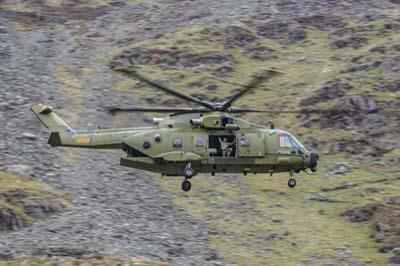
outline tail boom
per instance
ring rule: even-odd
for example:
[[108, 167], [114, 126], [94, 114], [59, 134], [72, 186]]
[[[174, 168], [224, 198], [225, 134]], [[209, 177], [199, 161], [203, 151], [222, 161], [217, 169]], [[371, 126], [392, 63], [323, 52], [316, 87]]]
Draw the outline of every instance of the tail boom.
[[52, 107], [41, 104], [36, 104], [30, 108], [34, 114], [35, 114], [45, 127], [51, 132], [47, 143], [54, 147], [58, 146], [86, 148], [115, 149], [120, 149], [123, 141], [127, 137], [138, 132], [139, 128], [106, 129], [92, 130], [74, 130], [54, 112]]

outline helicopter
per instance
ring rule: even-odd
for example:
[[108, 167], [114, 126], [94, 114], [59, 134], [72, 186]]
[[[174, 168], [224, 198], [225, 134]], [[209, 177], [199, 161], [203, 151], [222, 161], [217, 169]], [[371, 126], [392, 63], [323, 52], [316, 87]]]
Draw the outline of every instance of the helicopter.
[[235, 101], [264, 82], [284, 72], [274, 69], [266, 69], [242, 89], [223, 102], [213, 103], [181, 92], [162, 83], [146, 78], [135, 70], [121, 68], [113, 70], [126, 76], [135, 78], [150, 86], [161, 90], [180, 98], [201, 106], [194, 108], [172, 107], [111, 107], [107, 110], [113, 114], [120, 112], [146, 112], [169, 113], [165, 118], [153, 118], [154, 126], [87, 130], [74, 130], [54, 112], [53, 107], [39, 103], [32, 106], [31, 110], [50, 132], [48, 143], [53, 147], [70, 147], [104, 149], [122, 149], [126, 154], [120, 158], [120, 165], [159, 173], [166, 176], [184, 176], [181, 189], [186, 192], [192, 189], [190, 179], [199, 173], [210, 173], [214, 175], [218, 173], [269, 173], [271, 177], [274, 173], [285, 172], [289, 173], [288, 187], [292, 188], [296, 187], [295, 173], [309, 169], [313, 172], [317, 171], [319, 156], [315, 151], [310, 151], [289, 132], [275, 128], [274, 123], [267, 126], [259, 125], [234, 116], [236, 114], [253, 112], [260, 113], [277, 113], [282, 111], [241, 108], [231, 106]]

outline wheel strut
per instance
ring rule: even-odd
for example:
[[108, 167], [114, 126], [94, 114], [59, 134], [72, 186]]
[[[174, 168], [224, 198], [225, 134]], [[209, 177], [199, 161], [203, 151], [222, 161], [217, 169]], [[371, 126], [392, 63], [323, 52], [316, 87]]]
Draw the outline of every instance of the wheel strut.
[[192, 178], [195, 174], [195, 172], [193, 168], [191, 168], [191, 163], [188, 163], [185, 168], [184, 171], [184, 175], [186, 179], [188, 179]]

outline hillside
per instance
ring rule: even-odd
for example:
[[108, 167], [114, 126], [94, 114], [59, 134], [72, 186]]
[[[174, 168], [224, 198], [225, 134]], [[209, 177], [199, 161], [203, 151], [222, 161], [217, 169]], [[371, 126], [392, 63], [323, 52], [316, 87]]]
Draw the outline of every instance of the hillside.
[[[164, 262], [181, 265], [386, 265], [400, 258], [393, 256], [393, 249], [400, 246], [399, 208], [400, 114], [400, 1], [277, 1], [220, 1], [76, 0], [0, 1], [0, 100], [1, 141], [0, 166], [1, 176], [9, 178], [16, 166], [29, 173], [21, 187], [21, 193], [46, 181], [45, 190], [40, 190], [40, 197], [62, 202], [66, 212], [37, 220], [26, 217], [28, 226], [0, 236], [0, 257], [6, 263], [52, 263], [50, 256], [55, 256], [54, 263], [92, 260], [96, 263], [112, 263], [119, 260], [142, 263], [133, 258], [150, 259], [149, 265]], [[278, 68], [286, 73], [242, 98], [237, 106], [278, 110], [321, 109], [319, 114], [248, 114], [243, 117], [266, 126], [271, 120], [278, 127], [289, 131], [321, 155], [318, 172], [313, 175], [299, 174], [297, 188], [287, 189], [288, 174], [260, 175], [201, 175], [193, 178], [193, 191], [184, 194], [180, 189], [181, 178], [161, 178], [157, 175], [119, 166], [119, 152], [88, 151], [50, 148], [47, 144], [47, 132], [28, 110], [33, 103], [42, 102], [53, 106], [75, 128], [116, 127], [146, 125], [153, 114], [123, 114], [111, 117], [103, 108], [112, 105], [150, 105], [189, 106], [185, 102], [113, 72], [115, 67], [136, 69], [150, 78], [167, 82], [171, 86], [197, 97], [214, 101], [225, 100], [263, 68]], [[354, 113], [338, 114], [331, 110], [346, 108], [360, 111]]]

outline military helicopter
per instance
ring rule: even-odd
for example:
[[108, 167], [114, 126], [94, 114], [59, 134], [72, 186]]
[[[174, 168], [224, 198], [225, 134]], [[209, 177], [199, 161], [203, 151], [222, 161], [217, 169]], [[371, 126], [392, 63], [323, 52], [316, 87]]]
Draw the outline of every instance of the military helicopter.
[[210, 173], [214, 175], [218, 173], [268, 173], [289, 172], [288, 187], [293, 188], [297, 185], [293, 174], [309, 169], [314, 173], [317, 169], [319, 155], [315, 152], [307, 150], [293, 135], [286, 131], [275, 128], [272, 123], [269, 127], [260, 125], [232, 116], [234, 114], [253, 112], [264, 113], [275, 113], [281, 111], [252, 109], [233, 107], [232, 104], [242, 96], [257, 86], [282, 72], [272, 69], [267, 69], [229, 99], [220, 103], [213, 103], [188, 95], [161, 83], [151, 80], [132, 70], [120, 68], [113, 71], [138, 79], [146, 84], [164, 91], [180, 98], [202, 106], [195, 108], [167, 107], [133, 107], [129, 108], [113, 107], [108, 110], [114, 114], [118, 112], [147, 112], [170, 113], [165, 118], [153, 118], [154, 127], [140, 127], [90, 130], [74, 130], [55, 113], [52, 107], [41, 104], [33, 105], [31, 110], [50, 131], [48, 142], [52, 147], [60, 146], [71, 147], [105, 149], [121, 149], [127, 154], [120, 159], [120, 165], [155, 172], [168, 176], [184, 176], [181, 189], [186, 192], [192, 188], [189, 179], [199, 173]]

